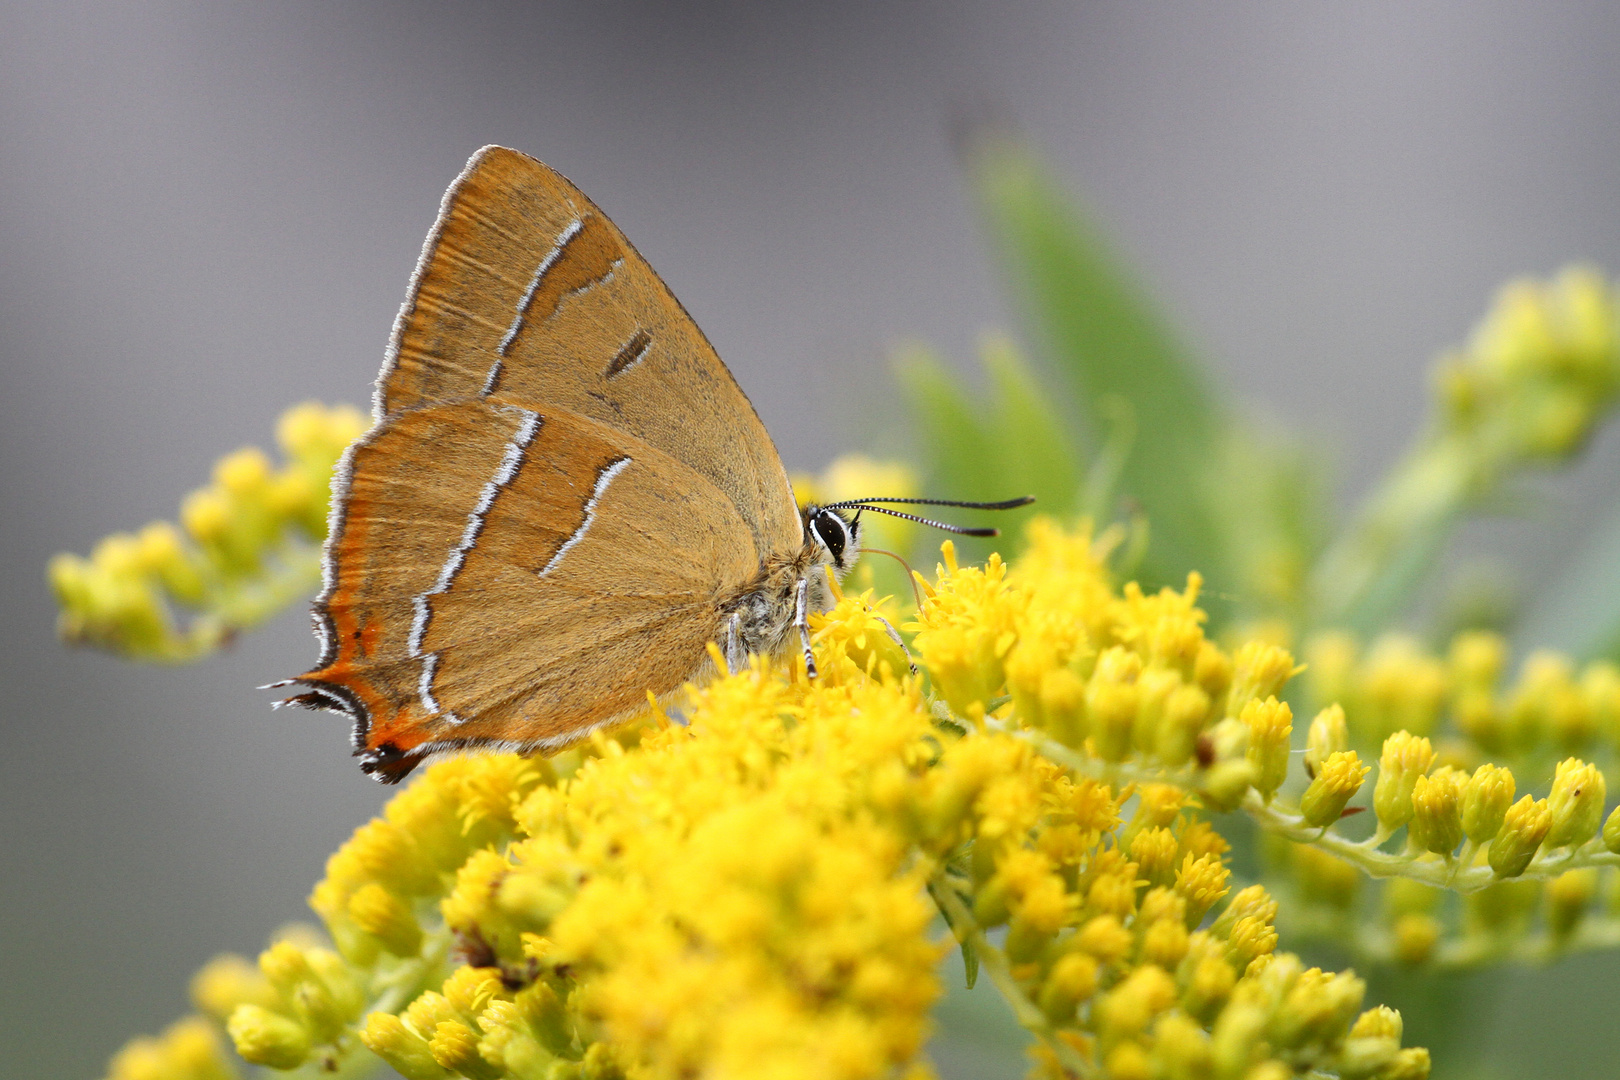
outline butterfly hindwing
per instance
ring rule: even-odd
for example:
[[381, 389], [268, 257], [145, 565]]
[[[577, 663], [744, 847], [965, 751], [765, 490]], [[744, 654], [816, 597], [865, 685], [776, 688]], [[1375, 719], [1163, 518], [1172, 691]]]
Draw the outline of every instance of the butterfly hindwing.
[[719, 632], [718, 604], [757, 571], [759, 557], [746, 524], [723, 493], [658, 448], [565, 409], [532, 410], [478, 399], [401, 411], [388, 417], [353, 452], [330, 551], [330, 583], [317, 612], [327, 625], [328, 657], [302, 679], [328, 707], [336, 700], [355, 716], [359, 749], [376, 770], [403, 773], [425, 752], [477, 744], [529, 750], [559, 744], [641, 706], [647, 690], [665, 694], [693, 675], [705, 662], [705, 647]]

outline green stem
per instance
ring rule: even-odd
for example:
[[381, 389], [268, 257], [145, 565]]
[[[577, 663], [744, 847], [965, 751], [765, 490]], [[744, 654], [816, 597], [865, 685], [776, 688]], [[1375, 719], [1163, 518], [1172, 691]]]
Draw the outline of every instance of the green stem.
[[983, 969], [1011, 1007], [1018, 1023], [1047, 1046], [1065, 1069], [1083, 1080], [1089, 1080], [1098, 1076], [1095, 1066], [1058, 1035], [1043, 1012], [1023, 991], [1012, 974], [1010, 962], [1003, 951], [989, 942], [970, 910], [947, 879], [942, 869], [937, 869], [930, 878], [929, 890], [946, 915], [954, 932], [977, 953]]
[[1457, 438], [1432, 437], [1419, 443], [1389, 474], [1363, 504], [1354, 521], [1321, 556], [1311, 574], [1309, 610], [1315, 625], [1341, 626], [1365, 633], [1383, 625], [1427, 567], [1450, 527], [1472, 497], [1482, 471], [1477, 448]]
[[[1489, 866], [1462, 866], [1455, 860], [1428, 860], [1414, 854], [1380, 851], [1378, 835], [1367, 841], [1353, 841], [1330, 830], [1306, 823], [1302, 816], [1273, 800], [1270, 804], [1251, 788], [1242, 799], [1241, 809], [1261, 826], [1293, 841], [1317, 847], [1357, 866], [1374, 878], [1402, 877], [1466, 895], [1502, 881]], [[986, 728], [1029, 742], [1042, 756], [1081, 775], [1111, 783], [1165, 783], [1197, 791], [1197, 772], [1190, 768], [1168, 770], [1127, 762], [1108, 762], [1083, 754], [1034, 730], [1016, 728], [1004, 721], [987, 718]], [[1519, 879], [1547, 881], [1573, 869], [1594, 866], [1620, 866], [1620, 854], [1608, 852], [1595, 840], [1576, 850], [1537, 856]]]

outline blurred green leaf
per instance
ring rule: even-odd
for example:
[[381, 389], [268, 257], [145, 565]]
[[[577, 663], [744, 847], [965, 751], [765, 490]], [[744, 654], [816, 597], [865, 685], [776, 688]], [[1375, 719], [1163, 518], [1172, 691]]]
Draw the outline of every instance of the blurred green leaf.
[[1066, 518], [1075, 512], [1080, 494], [1081, 471], [1079, 450], [1051, 405], [1051, 396], [1042, 386], [1012, 340], [998, 334], [983, 341], [981, 356], [993, 392], [995, 429], [990, 433], [1001, 455], [1001, 474], [1020, 490], [1007, 492], [1008, 496], [1027, 494], [1036, 496], [1037, 505], [1008, 515], [1008, 522], [1021, 521], [1038, 512]]
[[[989, 386], [988, 392], [975, 392], [927, 349], [913, 345], [896, 358], [897, 376], [910, 404], [927, 465], [929, 493], [943, 498], [997, 500], [1032, 494], [1037, 501], [1030, 507], [998, 513], [984, 521], [1000, 529], [1003, 537], [993, 542], [957, 537], [957, 546], [966, 558], [981, 558], [996, 548], [1010, 554], [1019, 544], [1026, 522], [1038, 513], [1071, 518], [1081, 499], [1082, 458], [1045, 390], [1013, 342], [1004, 336], [987, 337], [980, 356]], [[941, 537], [930, 534], [923, 542], [931, 552]]]
[[1177, 582], [1194, 567], [1218, 577], [1227, 561], [1206, 497], [1226, 420], [1226, 406], [1209, 385], [1206, 376], [1100, 235], [1025, 144], [1001, 132], [977, 137], [968, 160], [995, 239], [1009, 266], [1015, 296], [1028, 315], [1037, 339], [1071, 385], [1075, 411], [1094, 444], [1108, 437], [1110, 399], [1129, 402], [1137, 436], [1121, 469], [1122, 495], [1139, 505], [1151, 522], [1154, 535], [1143, 570], [1154, 581]]
[[896, 376], [909, 403], [917, 435], [926, 464], [927, 481], [949, 480], [950, 491], [928, 494], [956, 499], [990, 500], [1008, 497], [1002, 490], [1006, 482], [997, 472], [998, 455], [992, 446], [988, 426], [984, 421], [982, 407], [976, 406], [956, 376], [926, 346], [912, 345], [903, 348], [895, 359]]

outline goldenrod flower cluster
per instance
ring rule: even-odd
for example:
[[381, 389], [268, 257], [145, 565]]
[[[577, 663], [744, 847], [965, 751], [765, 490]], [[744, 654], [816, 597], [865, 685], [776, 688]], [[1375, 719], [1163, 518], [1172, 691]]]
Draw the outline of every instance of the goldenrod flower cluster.
[[193, 995], [250, 1063], [349, 1076], [377, 1056], [410, 1080], [920, 1077], [944, 942], [930, 924], [941, 913], [972, 965], [993, 980], [1038, 1042], [1037, 1070], [1049, 1076], [1239, 1080], [1301, 1073], [1386, 1078], [1427, 1076], [1427, 1052], [1400, 1046], [1399, 1018], [1387, 1010], [1362, 1011], [1363, 983], [1351, 973], [1327, 974], [1277, 950], [1277, 904], [1260, 885], [1229, 895], [1226, 844], [1199, 812], [1208, 799], [1273, 808], [1287, 771], [1289, 712], [1276, 696], [1297, 666], [1281, 648], [1253, 643], [1229, 654], [1203, 637], [1195, 585], [1182, 592], [1115, 591], [1103, 566], [1108, 543], [1040, 524], [1018, 565], [957, 566], [950, 552], [914, 623], [917, 677], [863, 595], [848, 595], [814, 627], [820, 677], [758, 665], [692, 689], [673, 718], [653, 707], [644, 722], [547, 762], [491, 755], [435, 764], [333, 856], [312, 898], [331, 944], [286, 938], [251, 965], [221, 959], [199, 976]]
[[[279, 420], [276, 437], [286, 461], [278, 469], [258, 447], [243, 448], [217, 462], [211, 484], [190, 493], [181, 505], [180, 524], [156, 521], [136, 533], [116, 533], [104, 539], [87, 558], [63, 552], [51, 561], [47, 574], [60, 606], [59, 631], [65, 640], [95, 645], [135, 659], [175, 662], [188, 660], [218, 648], [235, 634], [309, 595], [319, 578], [319, 543], [325, 537], [329, 479], [341, 451], [365, 429], [365, 418], [354, 408], [307, 403], [288, 410]], [[176, 608], [192, 614], [185, 626], [176, 621]]]
[[1620, 294], [1598, 269], [1576, 266], [1547, 281], [1523, 279], [1506, 285], [1466, 345], [1442, 357], [1435, 370], [1437, 407], [1422, 438], [1370, 496], [1353, 523], [1319, 560], [1313, 571], [1305, 611], [1314, 625], [1379, 627], [1428, 560], [1424, 557], [1462, 511], [1494, 494], [1516, 471], [1563, 462], [1582, 448], [1615, 405], [1620, 388]]
[[[1611, 947], [1620, 941], [1620, 909], [1598, 897], [1620, 898], [1620, 811], [1606, 815], [1607, 778], [1597, 762], [1614, 762], [1620, 741], [1620, 668], [1597, 660], [1578, 670], [1568, 659], [1546, 652], [1528, 656], [1516, 678], [1506, 681], [1507, 644], [1496, 634], [1469, 631], [1454, 639], [1445, 655], [1432, 655], [1411, 638], [1387, 635], [1362, 651], [1348, 634], [1323, 634], [1310, 643], [1306, 691], [1316, 701], [1333, 700], [1312, 725], [1305, 764], [1315, 775], [1300, 801], [1305, 825], [1328, 825], [1327, 813], [1312, 814], [1327, 790], [1350, 786], [1337, 778], [1334, 765], [1364, 749], [1378, 753], [1378, 778], [1372, 794], [1373, 835], [1361, 841], [1285, 827], [1283, 833], [1331, 852], [1278, 845], [1272, 855], [1293, 869], [1299, 904], [1290, 905], [1294, 929], [1331, 935], [1371, 960], [1467, 965], [1508, 958], [1539, 961], [1579, 948]], [[1384, 887], [1382, 908], [1360, 901], [1361, 883], [1354, 864], [1381, 876], [1403, 876], [1413, 881]], [[1460, 901], [1443, 903], [1435, 886], [1466, 894]], [[1541, 783], [1540, 792], [1523, 790], [1515, 773]], [[1386, 851], [1386, 842], [1404, 829], [1398, 852]], [[1360, 905], [1368, 916], [1357, 926], [1353, 910]]]
[[1620, 387], [1620, 323], [1614, 290], [1599, 270], [1590, 267], [1573, 267], [1547, 283], [1521, 279], [1506, 286], [1465, 349], [1447, 356], [1437, 368], [1436, 380], [1442, 405], [1442, 426], [1475, 445], [1480, 470], [1500, 469], [1517, 460], [1558, 460], [1579, 448]]

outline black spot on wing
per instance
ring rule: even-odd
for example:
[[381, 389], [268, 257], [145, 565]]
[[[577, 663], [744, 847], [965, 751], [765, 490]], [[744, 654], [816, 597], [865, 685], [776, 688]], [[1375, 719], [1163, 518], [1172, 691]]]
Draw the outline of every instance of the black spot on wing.
[[636, 333], [624, 344], [608, 366], [604, 374], [604, 378], [613, 378], [645, 357], [652, 344], [652, 337], [645, 329], [638, 329]]

